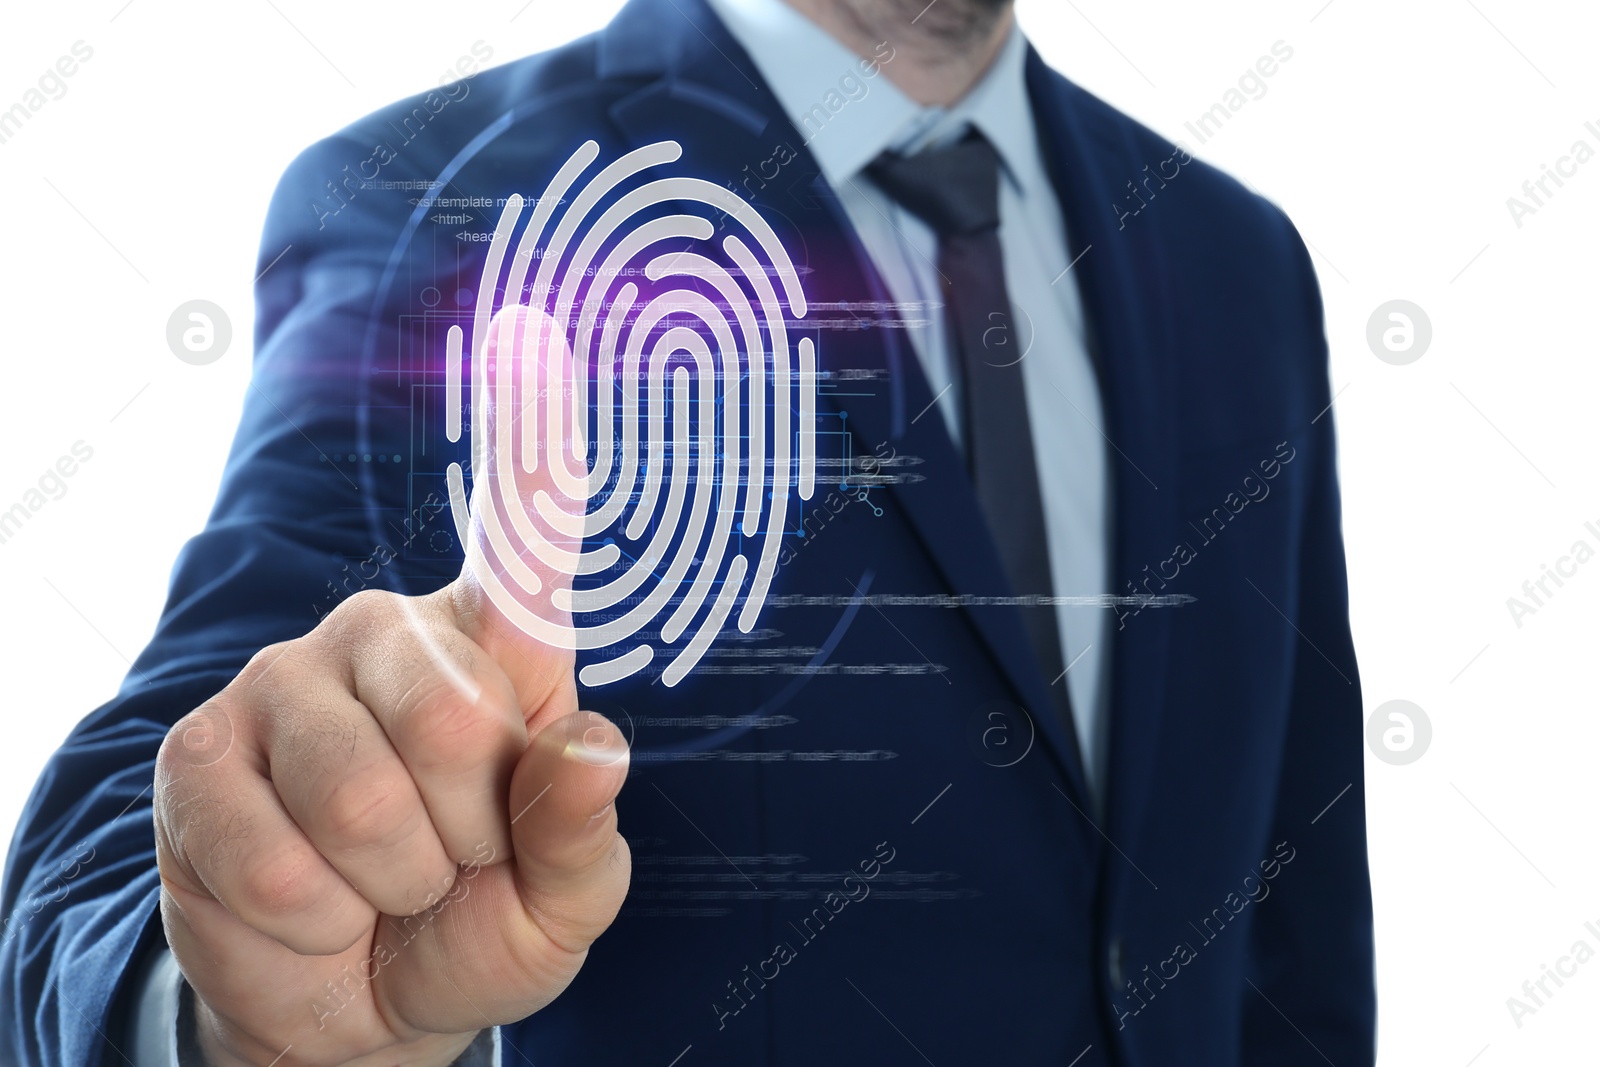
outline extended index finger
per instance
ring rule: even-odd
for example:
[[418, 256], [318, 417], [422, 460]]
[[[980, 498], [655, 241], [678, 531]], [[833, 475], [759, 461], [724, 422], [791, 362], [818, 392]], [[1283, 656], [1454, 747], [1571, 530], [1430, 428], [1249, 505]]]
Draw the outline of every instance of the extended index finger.
[[562, 329], [551, 316], [536, 308], [518, 306], [500, 310], [491, 322], [473, 385], [473, 485], [470, 529], [463, 572], [450, 590], [461, 628], [491, 654], [512, 680], [526, 715], [553, 701], [567, 710], [576, 710], [573, 670], [576, 636], [571, 621], [570, 590], [581, 560], [588, 480], [584, 421], [575, 386], [574, 361]]

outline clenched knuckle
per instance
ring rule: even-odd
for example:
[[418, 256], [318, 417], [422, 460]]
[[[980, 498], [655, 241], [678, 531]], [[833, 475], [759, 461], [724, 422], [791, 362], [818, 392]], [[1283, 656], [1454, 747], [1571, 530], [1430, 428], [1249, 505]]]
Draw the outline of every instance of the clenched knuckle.
[[438, 679], [420, 681], [407, 698], [408, 707], [401, 710], [401, 721], [407, 744], [407, 757], [418, 769], [433, 771], [452, 770], [482, 759], [484, 754], [493, 750], [500, 739], [503, 725], [476, 701], [470, 701], [446, 682]]
[[445, 588], [439, 595], [449, 610], [457, 628], [464, 632], [472, 632], [481, 628], [486, 618], [483, 595], [475, 589], [474, 583], [460, 582], [458, 581]]
[[183, 733], [195, 723], [196, 717], [204, 711], [206, 704], [179, 719], [169, 728], [158, 749], [156, 760], [156, 779], [157, 783], [181, 777], [184, 769], [183, 750]]
[[398, 612], [400, 595], [384, 589], [364, 589], [355, 593], [337, 607], [330, 617], [346, 624], [381, 624], [393, 618]]
[[237, 730], [237, 721], [241, 714], [239, 703], [223, 691], [178, 720], [169, 728], [158, 750], [156, 760], [156, 782], [161, 783], [176, 781], [203, 769], [218, 765], [232, 750]]
[[223, 692], [227, 708], [235, 717], [255, 721], [278, 714], [299, 702], [303, 694], [319, 687], [329, 670], [315, 641], [308, 637], [296, 640], [268, 646], [257, 653]]
[[366, 589], [353, 594], [326, 616], [310, 637], [333, 658], [347, 660], [373, 641], [375, 636], [392, 627], [399, 613], [398, 594], [378, 589]]
[[311, 857], [292, 853], [254, 855], [247, 860], [240, 882], [238, 906], [247, 914], [270, 918], [305, 915], [317, 906], [319, 895], [315, 864]]
[[231, 691], [247, 689], [263, 682], [297, 659], [295, 641], [284, 641], [265, 646], [252, 656], [229, 687]]
[[381, 848], [396, 843], [415, 829], [419, 821], [417, 806], [398, 783], [350, 778], [334, 785], [324, 805], [324, 818], [329, 833], [337, 846], [349, 849]]

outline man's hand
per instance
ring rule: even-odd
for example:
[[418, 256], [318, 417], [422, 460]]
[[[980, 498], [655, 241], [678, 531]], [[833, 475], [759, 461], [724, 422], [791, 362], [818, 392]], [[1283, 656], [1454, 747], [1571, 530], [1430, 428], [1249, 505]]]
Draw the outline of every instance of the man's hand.
[[[308, 636], [263, 650], [227, 688], [173, 727], [157, 760], [155, 822], [165, 935], [196, 998], [200, 1044], [213, 1064], [449, 1064], [484, 1027], [516, 1021], [546, 1006], [573, 980], [591, 943], [613, 920], [629, 885], [630, 857], [612, 805], [627, 771], [627, 746], [614, 724], [578, 709], [573, 653], [527, 637], [497, 609], [471, 569], [439, 593], [414, 599], [372, 590], [348, 599]], [[534, 474], [515, 469], [516, 496], [526, 502], [542, 487], [555, 496], [547, 461]], [[521, 342], [525, 312], [496, 320], [490, 338]], [[570, 587], [571, 575], [528, 557], [548, 587]]]

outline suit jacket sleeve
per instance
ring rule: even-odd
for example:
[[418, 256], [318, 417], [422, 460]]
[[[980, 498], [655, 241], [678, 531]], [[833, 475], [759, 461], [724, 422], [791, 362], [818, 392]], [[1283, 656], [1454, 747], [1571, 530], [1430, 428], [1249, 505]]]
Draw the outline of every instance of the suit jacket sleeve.
[[[1376, 1007], [1372, 913], [1365, 833], [1363, 707], [1350, 627], [1332, 408], [1317, 417], [1308, 441], [1307, 476], [1311, 479], [1300, 538], [1298, 600], [1283, 610], [1298, 631], [1288, 727], [1277, 795], [1272, 843], [1285, 842], [1295, 851], [1274, 889], [1274, 900], [1260, 910], [1253, 932], [1252, 990], [1244, 993], [1243, 1063], [1251, 1065], [1321, 1062], [1356, 1065], [1373, 1063]], [[1307, 330], [1321, 359], [1316, 370], [1322, 395], [1317, 408], [1329, 403], [1322, 303], [1306, 247], [1286, 218], [1282, 218], [1302, 282]]]
[[[308, 632], [337, 601], [362, 587], [385, 586], [417, 592], [448, 580], [447, 565], [430, 574], [395, 562], [408, 507], [405, 473], [393, 457], [408, 453], [406, 419], [376, 420], [367, 432], [359, 409], [374, 376], [359, 353], [394, 351], [374, 301], [385, 263], [408, 212], [404, 194], [384, 199], [362, 191], [332, 214], [328, 183], [372, 151], [351, 138], [331, 138], [302, 153], [279, 184], [264, 231], [256, 286], [257, 318], [254, 374], [216, 504], [205, 530], [186, 545], [177, 561], [159, 626], [114, 699], [83, 720], [45, 767], [15, 832], [0, 894], [6, 926], [0, 950], [0, 1062], [33, 1065], [122, 1063], [135, 967], [161, 937], [152, 816], [153, 768], [158, 748], [171, 724], [222, 689], [258, 649]], [[176, 460], [153, 477], [184, 478], [185, 466]], [[410, 177], [397, 160], [384, 177]], [[448, 529], [442, 503], [429, 518]]]

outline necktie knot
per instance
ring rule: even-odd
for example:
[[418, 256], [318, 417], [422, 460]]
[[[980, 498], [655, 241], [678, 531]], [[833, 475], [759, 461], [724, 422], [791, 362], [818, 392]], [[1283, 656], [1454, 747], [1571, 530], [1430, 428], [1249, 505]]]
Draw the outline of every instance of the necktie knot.
[[999, 160], [996, 151], [987, 139], [974, 130], [959, 142], [944, 148], [927, 150], [907, 156], [885, 151], [867, 169], [870, 176], [883, 190], [942, 237], [966, 235], [996, 229], [999, 224], [998, 190]]

